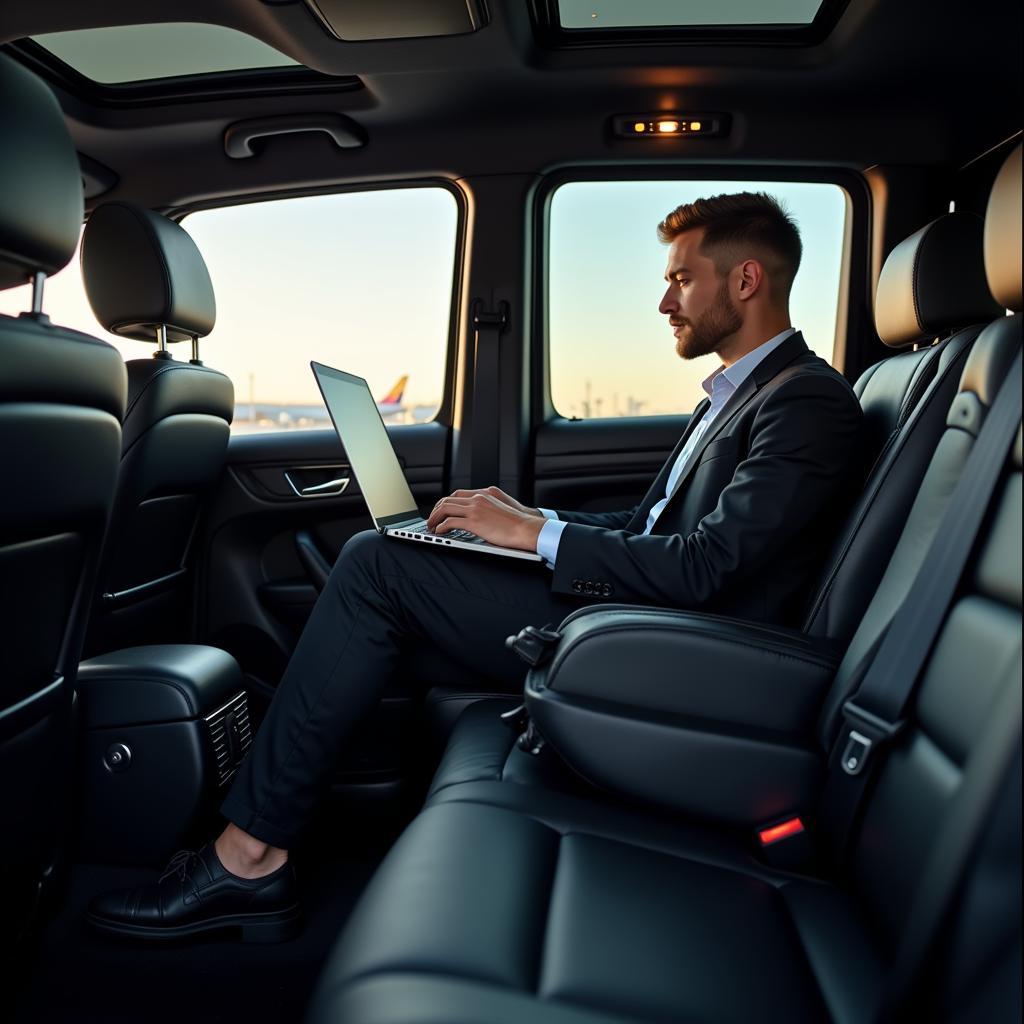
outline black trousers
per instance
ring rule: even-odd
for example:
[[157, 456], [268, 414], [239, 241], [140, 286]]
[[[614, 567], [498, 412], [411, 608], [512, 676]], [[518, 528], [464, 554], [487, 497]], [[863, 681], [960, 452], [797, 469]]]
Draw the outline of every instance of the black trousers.
[[266, 716], [222, 806], [222, 814], [249, 834], [273, 846], [289, 848], [310, 817], [343, 745], [377, 702], [408, 647], [430, 643], [464, 676], [467, 671], [482, 682], [494, 679], [513, 689], [525, 678], [525, 665], [503, 646], [506, 637], [525, 626], [559, 622], [581, 602], [551, 593], [551, 573], [541, 563], [437, 549], [385, 538], [369, 530], [352, 538], [343, 549], [309, 619]]

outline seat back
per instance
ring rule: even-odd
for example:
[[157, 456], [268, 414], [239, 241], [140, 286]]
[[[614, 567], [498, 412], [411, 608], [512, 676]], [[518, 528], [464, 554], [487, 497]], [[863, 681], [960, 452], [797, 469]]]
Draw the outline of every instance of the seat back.
[[[900, 981], [910, 983], [903, 996], [913, 1001], [917, 1019], [990, 1019], [984, 1007], [1004, 1004], [1011, 985], [1019, 993], [1021, 823], [1020, 818], [1021, 651], [1021, 523], [1022, 445], [1020, 428], [974, 552], [923, 673], [907, 725], [893, 745], [869, 795], [849, 861], [849, 881]], [[990, 284], [999, 302], [1018, 312], [987, 327], [974, 346], [944, 435], [882, 585], [883, 592], [894, 586], [894, 576], [911, 577], [922, 562], [916, 551], [929, 544], [965, 457], [1022, 341], [1020, 261], [1015, 282], [1006, 288], [1006, 262], [994, 254], [1020, 250], [1020, 147], [995, 183], [986, 221], [986, 233], [999, 234], [999, 244], [985, 245]], [[955, 872], [957, 850], [966, 866]]]
[[83, 211], [79, 162], [59, 107], [49, 90], [31, 74], [0, 54], [0, 133], [4, 154], [0, 164], [0, 289], [34, 282], [33, 310], [16, 317], [0, 316], [0, 618], [0, 810], [4, 839], [0, 846], [0, 875], [4, 880], [5, 921], [12, 909], [16, 924], [55, 860], [62, 834], [66, 791], [69, 787], [73, 689], [96, 573], [97, 561], [112, 502], [119, 459], [126, 388], [125, 371], [118, 352], [100, 340], [53, 325], [42, 311], [43, 282], [70, 260], [77, 243]]
[[[198, 355], [198, 339], [211, 331], [215, 321], [214, 294], [206, 266], [193, 241], [180, 226], [154, 212], [116, 201], [96, 208], [83, 235], [82, 268], [89, 301], [99, 321], [115, 334], [159, 344], [154, 358], [127, 361], [128, 395], [119, 483], [111, 527], [101, 569], [99, 597], [86, 648], [89, 655], [127, 646], [190, 639], [190, 546], [205, 498], [222, 473], [234, 403], [233, 387], [228, 377], [202, 364]], [[193, 358], [187, 362], [172, 359], [167, 344], [190, 340]]]
[[847, 643], [854, 634], [877, 587], [942, 432], [968, 355], [982, 327], [1002, 312], [989, 291], [984, 268], [982, 219], [970, 213], [951, 213], [934, 220], [895, 248], [885, 263], [876, 294], [876, 330], [886, 344], [897, 349], [916, 346], [871, 366], [854, 385], [864, 412], [869, 451], [874, 464], [830, 552], [803, 626], [806, 632]]

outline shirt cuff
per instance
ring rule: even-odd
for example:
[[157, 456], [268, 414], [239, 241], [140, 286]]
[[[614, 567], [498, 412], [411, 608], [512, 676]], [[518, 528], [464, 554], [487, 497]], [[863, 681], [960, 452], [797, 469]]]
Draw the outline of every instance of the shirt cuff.
[[536, 542], [536, 550], [545, 560], [549, 568], [553, 570], [561, 535], [568, 523], [554, 519], [549, 519], [542, 527]]
[[542, 508], [538, 508], [538, 510], [545, 518], [550, 520], [559, 521], [559, 519], [557, 511]]

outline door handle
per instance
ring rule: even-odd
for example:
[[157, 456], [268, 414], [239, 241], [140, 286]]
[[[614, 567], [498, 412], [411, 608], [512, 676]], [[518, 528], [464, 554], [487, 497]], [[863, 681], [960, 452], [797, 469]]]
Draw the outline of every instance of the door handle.
[[287, 482], [296, 496], [303, 498], [314, 498], [340, 495], [346, 490], [350, 482], [351, 477], [339, 477], [320, 484], [302, 487], [298, 486], [287, 470], [284, 475]]

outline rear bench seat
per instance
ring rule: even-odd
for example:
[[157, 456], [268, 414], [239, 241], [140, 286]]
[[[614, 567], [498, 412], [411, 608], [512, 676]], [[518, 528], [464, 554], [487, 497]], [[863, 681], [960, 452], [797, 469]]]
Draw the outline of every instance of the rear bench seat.
[[[822, 837], [824, 862], [814, 878], [769, 867], [754, 856], [748, 837], [693, 821], [554, 790], [486, 780], [448, 786], [434, 796], [384, 860], [327, 964], [309, 1014], [313, 1023], [403, 1024], [543, 1021], [559, 1024], [690, 1021], [1010, 1020], [1020, 1017], [1021, 439], [1020, 429], [974, 553], [926, 666], [906, 726], [879, 771], [858, 828], [844, 850]], [[1021, 344], [1020, 148], [995, 185], [987, 222], [986, 261], [994, 295], [1019, 314], [986, 327], [963, 376], [964, 396], [952, 405], [951, 419], [970, 406], [979, 411]], [[950, 449], [970, 444], [947, 432], [928, 472], [933, 482]], [[958, 845], [970, 854], [967, 871], [955, 871]], [[914, 541], [904, 532], [892, 563]], [[823, 714], [823, 736], [835, 713]]]
[[[948, 473], [958, 473], [967, 449], [958, 444], [925, 479], [926, 470], [947, 427], [947, 420], [969, 353], [983, 326], [1002, 312], [988, 289], [983, 253], [983, 221], [975, 215], [960, 213], [937, 218], [893, 249], [880, 276], [876, 299], [876, 330], [889, 347], [923, 346], [894, 355], [869, 368], [854, 385], [865, 415], [870, 470], [863, 487], [837, 537], [812, 594], [801, 632], [832, 641], [838, 651], [849, 650], [839, 670], [838, 694], [845, 691], [851, 673], [869, 651], [904, 596], [934, 529], [948, 491]], [[431, 794], [458, 782], [499, 778], [574, 787], [576, 783], [548, 753], [536, 760], [514, 747], [516, 736], [498, 717], [514, 704], [479, 699], [459, 717], [431, 787]], [[880, 588], [880, 581], [904, 527], [908, 538], [898, 568]], [[917, 499], [920, 507], [916, 515], [909, 512]], [[1005, 363], [997, 360], [995, 371], [1005, 370]], [[932, 496], [919, 501], [922, 489]]]

